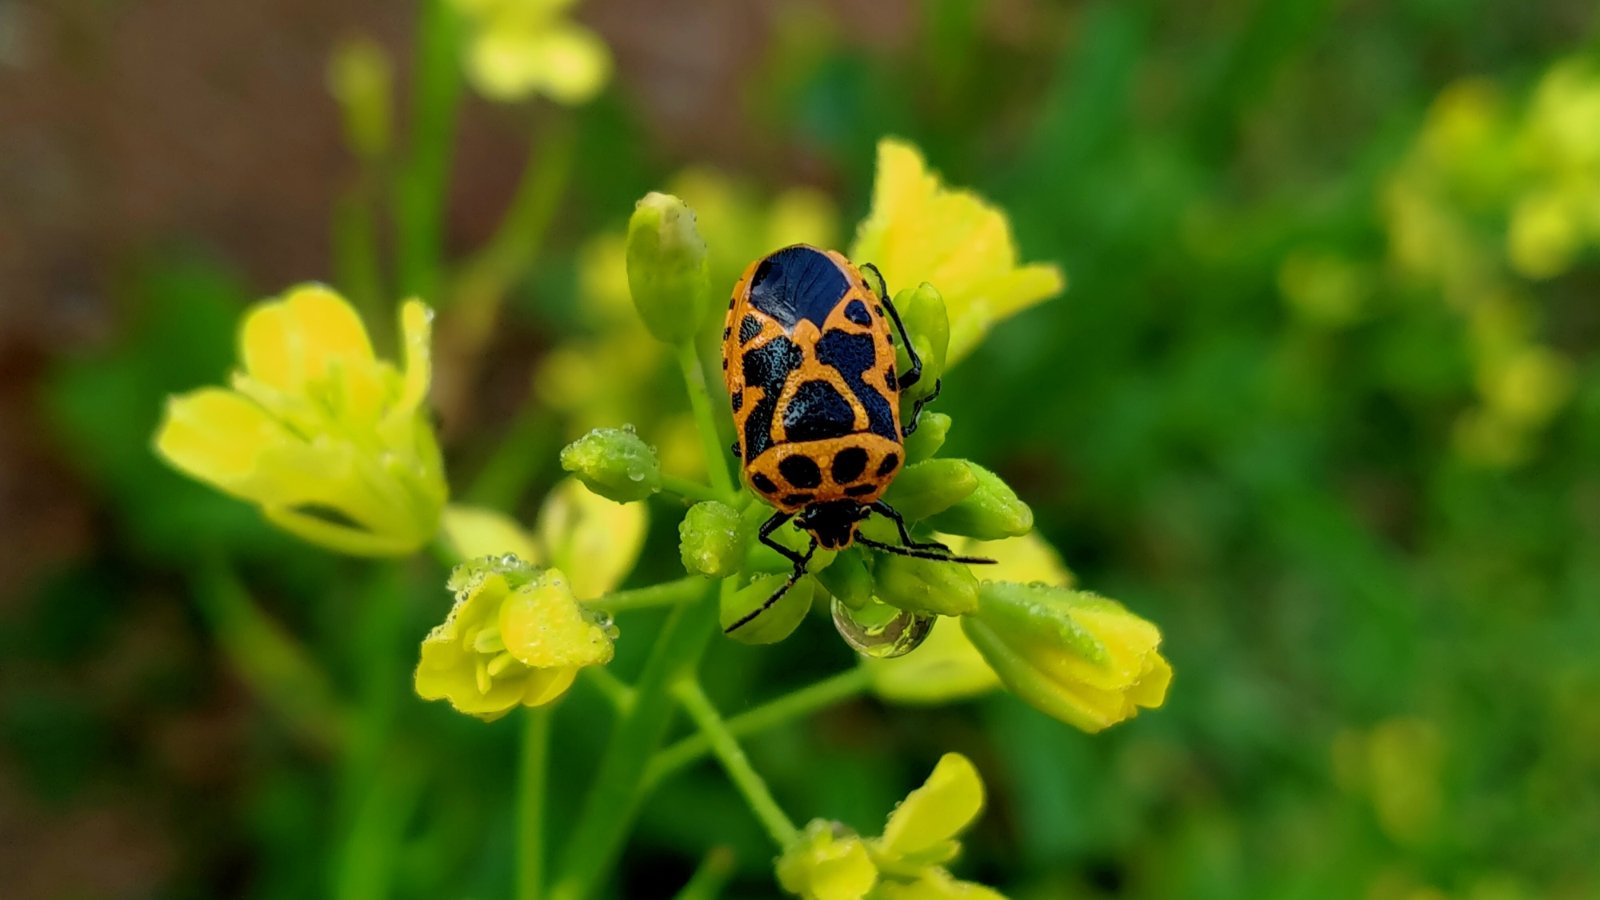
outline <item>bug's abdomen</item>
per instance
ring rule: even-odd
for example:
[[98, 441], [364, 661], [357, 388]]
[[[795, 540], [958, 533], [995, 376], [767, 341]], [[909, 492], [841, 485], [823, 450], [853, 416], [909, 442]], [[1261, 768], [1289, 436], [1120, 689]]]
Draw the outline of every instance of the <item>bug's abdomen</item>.
[[746, 463], [743, 471], [749, 485], [771, 504], [786, 512], [796, 512], [815, 503], [847, 499], [868, 505], [880, 499], [902, 464], [903, 450], [900, 444], [871, 434], [856, 434], [847, 438], [778, 444]]

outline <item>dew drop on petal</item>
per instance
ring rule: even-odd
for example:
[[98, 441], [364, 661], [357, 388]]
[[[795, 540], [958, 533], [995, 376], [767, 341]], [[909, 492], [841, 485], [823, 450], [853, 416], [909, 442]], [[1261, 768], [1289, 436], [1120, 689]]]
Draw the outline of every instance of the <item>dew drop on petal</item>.
[[[876, 604], [867, 608], [866, 615], [853, 611], [834, 597], [832, 604], [832, 617], [838, 633], [857, 652], [872, 658], [885, 659], [905, 655], [918, 647], [927, 638], [936, 616], [908, 612]], [[870, 616], [878, 607], [886, 612], [881, 616]], [[863, 621], [857, 616], [870, 617], [872, 621]]]

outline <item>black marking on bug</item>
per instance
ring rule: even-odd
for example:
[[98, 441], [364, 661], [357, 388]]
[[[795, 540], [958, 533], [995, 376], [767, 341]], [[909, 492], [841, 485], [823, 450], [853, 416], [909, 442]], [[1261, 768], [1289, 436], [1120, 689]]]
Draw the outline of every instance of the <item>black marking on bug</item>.
[[794, 487], [804, 489], [814, 489], [821, 485], [821, 472], [817, 464], [811, 458], [801, 455], [791, 455], [780, 461], [778, 467], [780, 473]]
[[891, 369], [886, 372], [886, 383], [888, 388], [892, 390], [898, 390], [898, 381], [895, 370]]
[[876, 476], [880, 478], [884, 477], [893, 472], [898, 465], [899, 461], [897, 454], [891, 452], [885, 456], [876, 471]]
[[852, 446], [841, 450], [836, 454], [831, 464], [831, 473], [835, 484], [848, 484], [860, 476], [868, 463], [868, 454], [864, 448]]
[[812, 321], [821, 330], [828, 315], [849, 289], [849, 281], [838, 265], [822, 251], [807, 246], [793, 246], [775, 252], [761, 261], [752, 277], [749, 292], [751, 306], [775, 319], [788, 331], [803, 319]]
[[763, 387], [770, 396], [775, 396], [779, 393], [788, 375], [802, 364], [803, 352], [799, 346], [786, 337], [779, 336], [759, 347], [743, 352], [742, 365], [745, 382], [750, 385]]
[[842, 437], [856, 432], [855, 412], [849, 403], [832, 384], [822, 381], [809, 381], [801, 384], [784, 413], [783, 424], [787, 441], [808, 441]]
[[725, 341], [730, 337], [731, 333], [731, 325], [724, 328], [722, 335], [722, 339]]
[[823, 334], [815, 347], [818, 361], [837, 370], [867, 413], [868, 431], [897, 442], [901, 439], [895, 429], [892, 410], [888, 401], [881, 392], [864, 381], [863, 374], [876, 364], [876, 347], [870, 335], [833, 330]]
[[850, 487], [845, 490], [845, 494], [849, 496], [864, 496], [872, 493], [877, 489], [877, 485], [870, 483], [855, 485]]
[[849, 301], [845, 308], [844, 315], [847, 320], [855, 324], [865, 326], [871, 325], [873, 320], [864, 303], [858, 299]]
[[786, 495], [782, 499], [782, 504], [786, 506], [804, 506], [811, 503], [815, 498], [814, 494], [806, 493], [795, 493]]
[[761, 492], [765, 494], [772, 494], [777, 492], [779, 488], [769, 477], [762, 473], [754, 473], [751, 477], [752, 484]]
[[877, 314], [881, 317], [885, 314], [883, 306], [880, 304], [875, 304], [875, 310]]
[[731, 396], [731, 401], [732, 411], [736, 413], [740, 411], [743, 405], [743, 390], [735, 392]]
[[744, 438], [745, 459], [752, 461], [772, 445], [771, 431], [776, 408], [776, 397], [768, 393], [753, 405], [745, 421]]
[[741, 345], [747, 343], [759, 333], [761, 329], [761, 323], [755, 316], [747, 314], [742, 318], [739, 328], [739, 341]]

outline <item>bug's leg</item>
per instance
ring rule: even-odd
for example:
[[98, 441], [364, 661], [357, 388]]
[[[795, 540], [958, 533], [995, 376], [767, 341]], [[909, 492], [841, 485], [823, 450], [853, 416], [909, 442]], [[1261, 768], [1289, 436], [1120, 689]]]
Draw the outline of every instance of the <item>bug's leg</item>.
[[888, 299], [888, 294], [885, 280], [880, 271], [874, 263], [865, 263], [860, 268], [864, 274], [870, 273], [872, 277], [872, 282], [875, 282], [875, 288], [878, 295], [881, 299]]
[[886, 293], [882, 299], [883, 304], [895, 326], [907, 351], [910, 363], [910, 369], [905, 375], [898, 377], [898, 385], [901, 390], [911, 387], [919, 381], [922, 373], [922, 362], [913, 344], [908, 335], [895, 307]]
[[915, 401], [910, 420], [902, 429], [902, 437], [908, 437], [917, 430], [920, 420], [920, 415], [924, 406], [930, 403], [938, 397], [942, 388], [942, 380], [936, 379], [934, 385], [934, 390], [929, 394]]
[[917, 542], [911, 537], [909, 530], [901, 513], [880, 499], [873, 503], [870, 508], [874, 512], [884, 516], [895, 523], [902, 543], [906, 547], [914, 550], [931, 551], [941, 551], [947, 555], [951, 552], [947, 546], [937, 542]]
[[806, 553], [801, 554], [772, 540], [771, 535], [774, 530], [792, 518], [791, 514], [779, 512], [770, 517], [762, 526], [758, 534], [761, 542], [792, 561], [794, 565], [793, 571], [782, 585], [758, 607], [724, 629], [724, 633], [730, 633], [752, 621], [772, 606], [797, 583], [806, 572], [806, 568], [817, 547], [817, 540], [813, 535]]

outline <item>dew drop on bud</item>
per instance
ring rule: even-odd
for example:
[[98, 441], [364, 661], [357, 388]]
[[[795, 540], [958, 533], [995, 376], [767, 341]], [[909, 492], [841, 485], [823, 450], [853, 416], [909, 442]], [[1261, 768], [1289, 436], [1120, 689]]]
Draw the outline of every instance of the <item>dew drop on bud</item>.
[[885, 659], [905, 655], [920, 646], [930, 632], [936, 616], [909, 612], [879, 603], [873, 603], [863, 610], [853, 611], [835, 598], [832, 603], [832, 617], [839, 635], [857, 652], [872, 658]]

